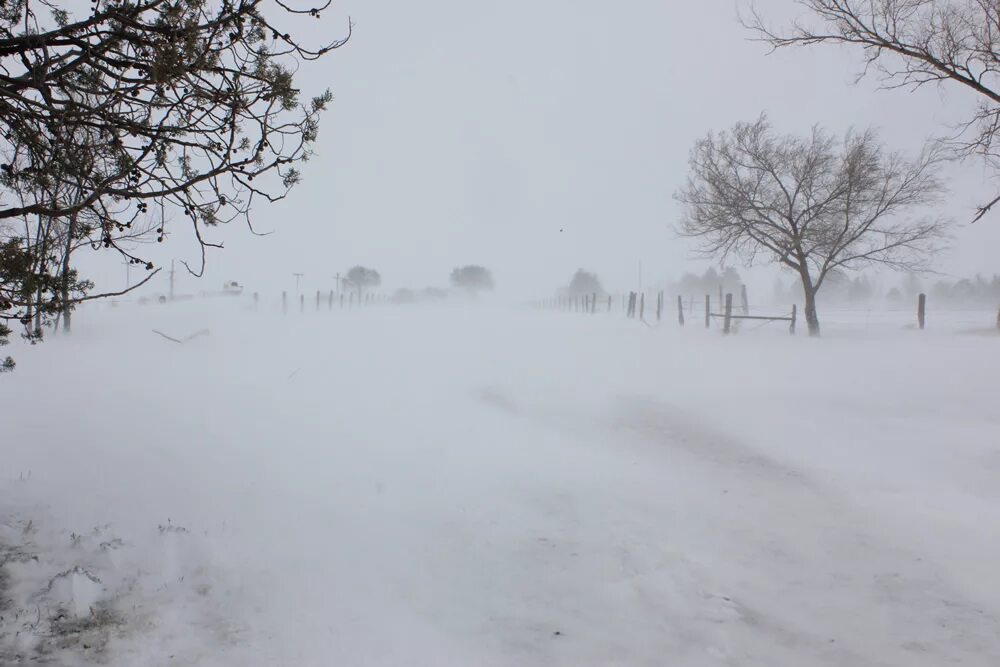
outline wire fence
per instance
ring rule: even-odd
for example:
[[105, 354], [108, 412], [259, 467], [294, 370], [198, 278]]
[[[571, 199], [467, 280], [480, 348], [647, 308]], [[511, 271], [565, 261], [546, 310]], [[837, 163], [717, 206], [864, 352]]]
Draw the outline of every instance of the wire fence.
[[[710, 294], [699, 297], [679, 294], [669, 298], [665, 291], [647, 292], [630, 292], [614, 295], [595, 293], [556, 296], [531, 303], [536, 308], [568, 313], [617, 315], [651, 326], [658, 326], [671, 322], [680, 327], [698, 326], [728, 334], [753, 331], [776, 324], [783, 324], [793, 336], [802, 329], [803, 312], [799, 305], [768, 305], [751, 309], [745, 285], [738, 295], [724, 294], [721, 299]], [[823, 328], [841, 331], [908, 328], [971, 333], [1000, 333], [1000, 309], [958, 307], [947, 304], [932, 304], [925, 294], [919, 294], [909, 309], [896, 304], [890, 307], [819, 305], [818, 312]]]

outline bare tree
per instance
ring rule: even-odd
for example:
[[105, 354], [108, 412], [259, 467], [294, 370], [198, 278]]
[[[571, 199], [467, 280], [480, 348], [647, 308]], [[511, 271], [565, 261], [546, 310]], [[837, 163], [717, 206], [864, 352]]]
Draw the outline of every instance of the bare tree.
[[[1000, 170], [1000, 19], [1000, 3], [993, 0], [798, 0], [809, 12], [809, 18], [798, 20], [785, 32], [769, 27], [755, 9], [743, 23], [774, 48], [819, 44], [845, 44], [862, 48], [866, 64], [858, 78], [873, 70], [879, 74], [886, 88], [918, 88], [933, 83], [952, 82], [961, 85], [979, 95], [978, 109], [958, 127], [958, 134], [947, 142], [959, 157], [979, 155], [994, 169]], [[1000, 195], [977, 209], [974, 221], [979, 220], [1000, 201]]]
[[776, 134], [764, 116], [754, 122], [738, 124], [730, 131], [699, 140], [690, 154], [690, 173], [687, 184], [675, 196], [686, 207], [679, 233], [701, 241], [701, 251], [722, 261], [734, 254], [750, 265], [761, 258], [791, 268], [799, 275], [804, 295], [804, 313], [812, 336], [820, 332], [815, 296], [832, 271], [875, 263], [898, 269], [923, 270], [930, 253], [944, 237], [945, 223], [933, 218], [908, 219], [902, 216], [936, 200], [943, 188], [935, 173], [940, 153], [929, 149], [912, 161], [885, 150], [874, 132], [849, 132], [841, 141], [817, 127], [806, 137]]
[[365, 267], [360, 265], [356, 265], [347, 271], [344, 283], [350, 287], [356, 289], [359, 299], [367, 289], [378, 287], [381, 283], [381, 276], [377, 270]]
[[597, 294], [601, 296], [606, 294], [597, 274], [592, 272], [587, 271], [581, 268], [576, 271], [569, 284], [564, 290], [566, 294], [574, 296]]
[[484, 290], [488, 291], [494, 289], [494, 280], [491, 272], [484, 267], [477, 265], [468, 265], [463, 267], [457, 267], [451, 272], [450, 281], [453, 286], [465, 290], [471, 294], [475, 295]]

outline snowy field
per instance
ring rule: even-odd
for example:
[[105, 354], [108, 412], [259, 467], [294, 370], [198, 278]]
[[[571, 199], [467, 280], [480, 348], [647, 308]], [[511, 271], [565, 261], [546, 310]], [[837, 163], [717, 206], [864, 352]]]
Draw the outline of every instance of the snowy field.
[[[376, 307], [348, 312], [254, 313], [242, 302], [223, 300], [166, 305], [94, 305], [107, 317], [78, 316], [75, 336], [15, 350], [19, 368], [0, 380], [0, 665], [50, 659], [55, 664], [311, 667], [376, 665], [881, 666], [1000, 665], [1000, 342], [989, 315], [929, 313], [930, 330], [914, 331], [910, 314], [827, 317], [823, 340], [788, 336], [782, 325], [755, 327], [727, 339], [694, 323], [649, 328], [619, 315], [587, 315], [495, 307]], [[154, 334], [154, 328], [176, 338], [209, 329], [181, 346]]]

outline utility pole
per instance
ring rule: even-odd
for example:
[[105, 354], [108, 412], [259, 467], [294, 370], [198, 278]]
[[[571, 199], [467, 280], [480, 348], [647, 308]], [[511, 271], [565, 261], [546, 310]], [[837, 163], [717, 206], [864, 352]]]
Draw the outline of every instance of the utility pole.
[[174, 280], [175, 274], [174, 265], [174, 261], [172, 258], [171, 263], [171, 268], [169, 276], [170, 280], [169, 287], [169, 300], [174, 301]]
[[296, 278], [296, 290], [298, 293], [299, 289], [300, 281], [301, 277], [305, 274], [301, 273], [293, 273], [293, 274]]
[[131, 287], [130, 279], [130, 275], [131, 261], [127, 261], [123, 262], [126, 268], [126, 287], [127, 289]]
[[336, 283], [336, 289], [339, 294], [341, 291], [341, 280], [340, 273], [338, 273], [334, 276]]

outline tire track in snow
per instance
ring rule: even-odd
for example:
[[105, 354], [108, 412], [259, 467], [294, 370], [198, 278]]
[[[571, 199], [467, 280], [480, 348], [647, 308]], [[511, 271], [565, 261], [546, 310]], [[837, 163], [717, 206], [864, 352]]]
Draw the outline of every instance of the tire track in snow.
[[821, 489], [821, 484], [804, 472], [754, 450], [733, 437], [722, 432], [709, 428], [688, 413], [673, 406], [645, 399], [637, 398], [622, 401], [622, 405], [612, 421], [611, 428], [616, 431], [632, 431], [641, 439], [664, 445], [673, 452], [682, 451], [698, 461], [707, 462], [736, 474], [773, 484], [799, 488], [817, 493], [830, 493]]
[[[733, 606], [741, 623], [770, 635], [777, 643], [807, 651], [825, 664], [880, 665], [937, 665], [948, 662], [989, 665], [1000, 664], [1000, 625], [995, 615], [960, 597], [946, 581], [942, 565], [929, 562], [916, 553], [882, 538], [877, 517], [861, 513], [831, 484], [764, 454], [735, 438], [699, 423], [698, 419], [672, 406], [639, 399], [625, 403], [611, 429], [629, 429], [643, 440], [662, 446], [672, 456], [679, 454], [711, 471], [710, 478], [725, 480], [728, 497], [741, 496], [731, 517], [742, 547], [758, 550], [758, 563], [748, 573], [776, 583], [776, 589], [759, 588], [746, 598], [733, 593]], [[816, 630], [845, 624], [854, 630], [843, 638], [828, 638]], [[776, 605], [774, 593], [788, 598]], [[822, 548], [802, 548], [804, 543]], [[795, 597], [807, 605], [795, 605]]]
[[[698, 562], [697, 552], [674, 562], [686, 571], [665, 573], [652, 564], [670, 539], [669, 548], [683, 553], [688, 546], [654, 530], [632, 532], [619, 558], [634, 565], [621, 581], [635, 590], [628, 603], [668, 618], [671, 626], [662, 630], [673, 638], [662, 643], [696, 660], [678, 664], [771, 665], [791, 661], [803, 665], [935, 666], [950, 663], [990, 666], [1000, 664], [1000, 629], [995, 612], [980, 608], [956, 594], [946, 578], [947, 568], [883, 537], [878, 524], [886, 518], [869, 515], [838, 490], [834, 480], [812, 474], [765, 454], [734, 437], [715, 430], [684, 410], [647, 399], [622, 399], [604, 411], [584, 410], [518, 401], [492, 386], [479, 392], [479, 399], [513, 418], [529, 420], [578, 436], [589, 444], [608, 444], [663, 470], [665, 481], [680, 475], [697, 479], [699, 488], [678, 498], [688, 509], [690, 520], [722, 535], [727, 553], [710, 564]], [[698, 646], [711, 648], [712, 658], [697, 652]], [[664, 587], [664, 573], [672, 582]]]

